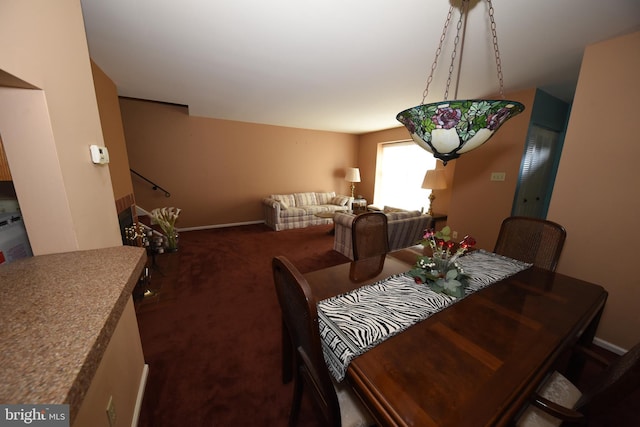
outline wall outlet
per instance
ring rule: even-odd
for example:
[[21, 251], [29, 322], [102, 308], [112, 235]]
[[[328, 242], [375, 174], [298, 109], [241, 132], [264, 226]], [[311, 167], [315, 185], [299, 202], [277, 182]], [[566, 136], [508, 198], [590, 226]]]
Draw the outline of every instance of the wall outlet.
[[493, 181], [505, 181], [506, 173], [504, 172], [493, 172], [492, 171], [490, 180]]
[[115, 427], [117, 418], [116, 415], [115, 403], [113, 401], [113, 397], [111, 396], [110, 395], [106, 410], [106, 413], [108, 418], [109, 426], [111, 427]]
[[458, 233], [457, 231], [453, 231], [452, 233], [452, 237], [453, 239], [457, 239], [458, 237]]

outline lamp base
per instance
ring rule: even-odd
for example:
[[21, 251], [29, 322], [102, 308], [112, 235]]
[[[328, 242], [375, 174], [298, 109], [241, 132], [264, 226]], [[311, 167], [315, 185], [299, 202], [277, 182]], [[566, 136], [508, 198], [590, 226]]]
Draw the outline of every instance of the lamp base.
[[435, 199], [435, 194], [434, 196], [432, 192], [429, 197], [429, 208], [427, 212], [427, 214], [432, 216], [433, 214], [432, 208], [433, 202]]

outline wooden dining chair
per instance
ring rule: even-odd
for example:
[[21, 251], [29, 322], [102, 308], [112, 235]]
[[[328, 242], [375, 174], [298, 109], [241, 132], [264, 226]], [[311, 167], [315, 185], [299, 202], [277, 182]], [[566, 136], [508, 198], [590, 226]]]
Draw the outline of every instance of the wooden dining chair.
[[385, 254], [389, 252], [388, 233], [387, 216], [382, 212], [369, 212], [359, 215], [354, 218], [352, 226], [352, 243], [354, 260]]
[[495, 253], [535, 265], [551, 271], [555, 271], [566, 237], [566, 230], [560, 224], [547, 220], [518, 216], [513, 216], [505, 219], [502, 223], [494, 250]]
[[604, 367], [600, 374], [591, 382], [592, 386], [582, 392], [572, 383], [558, 372], [554, 372], [547, 380], [536, 394], [532, 396], [530, 404], [516, 423], [516, 427], [545, 427], [576, 424], [581, 425], [587, 425], [589, 420], [615, 410], [615, 405], [632, 392], [640, 387], [640, 342], [621, 357], [610, 364], [598, 354], [587, 348], [578, 346], [575, 351], [579, 351], [592, 360]]
[[275, 286], [283, 317], [295, 353], [294, 362], [294, 395], [289, 421], [290, 426], [296, 425], [305, 384], [311, 394], [315, 405], [322, 417], [323, 425], [340, 427], [345, 426], [361, 427], [374, 425], [371, 416], [347, 384], [337, 383], [329, 372], [322, 351], [316, 302], [304, 277], [287, 258], [281, 256], [273, 258], [272, 267]]

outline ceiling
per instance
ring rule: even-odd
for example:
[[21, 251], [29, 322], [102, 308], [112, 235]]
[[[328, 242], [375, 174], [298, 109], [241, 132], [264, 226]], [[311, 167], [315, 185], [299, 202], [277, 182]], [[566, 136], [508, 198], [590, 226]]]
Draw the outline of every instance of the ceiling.
[[[180, 0], [81, 0], [91, 59], [115, 82], [121, 96], [188, 105], [190, 115], [282, 126], [360, 134], [400, 126], [395, 117], [399, 111], [422, 103], [423, 92], [450, 5], [449, 0]], [[567, 101], [572, 100], [584, 48], [590, 44], [640, 30], [640, 0], [493, 0], [505, 92], [536, 87]], [[468, 19], [457, 98], [452, 84], [448, 99], [495, 97], [499, 90], [486, 2], [473, 4]], [[456, 9], [426, 102], [442, 101], [458, 14]]]

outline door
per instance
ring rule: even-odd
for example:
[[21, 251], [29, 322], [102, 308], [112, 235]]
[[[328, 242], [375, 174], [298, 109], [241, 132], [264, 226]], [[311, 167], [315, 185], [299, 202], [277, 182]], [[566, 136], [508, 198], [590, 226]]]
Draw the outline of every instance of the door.
[[512, 215], [540, 218], [546, 218], [557, 167], [557, 163], [562, 146], [561, 133], [533, 124], [530, 128], [521, 165], [521, 169], [512, 211]]

